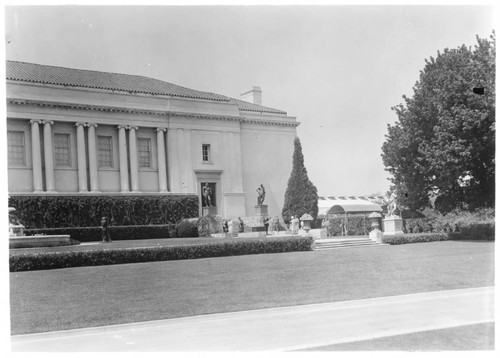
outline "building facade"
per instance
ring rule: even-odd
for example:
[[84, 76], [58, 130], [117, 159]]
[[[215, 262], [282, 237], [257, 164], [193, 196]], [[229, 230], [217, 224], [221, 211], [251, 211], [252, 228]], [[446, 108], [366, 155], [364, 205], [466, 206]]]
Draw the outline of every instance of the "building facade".
[[204, 206], [211, 206], [211, 212], [226, 217], [253, 216], [257, 195], [256, 190], [262, 183], [266, 189], [266, 201], [271, 215], [280, 215], [287, 183], [292, 167], [293, 142], [298, 122], [283, 111], [262, 106], [260, 88], [255, 87], [244, 95], [254, 101], [248, 102], [212, 93], [197, 91], [148, 77], [83, 70], [12, 61], [7, 61], [7, 92], [8, 189], [11, 194], [29, 193], [39, 195], [143, 195], [197, 194], [200, 199], [200, 216]]

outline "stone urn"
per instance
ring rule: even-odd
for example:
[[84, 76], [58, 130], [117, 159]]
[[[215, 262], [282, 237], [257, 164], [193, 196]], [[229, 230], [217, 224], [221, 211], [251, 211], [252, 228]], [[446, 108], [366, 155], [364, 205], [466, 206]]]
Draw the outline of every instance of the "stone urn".
[[312, 216], [308, 214], [304, 214], [300, 219], [303, 223], [303, 225], [302, 229], [308, 233], [311, 229], [311, 222], [313, 221], [313, 217]]
[[9, 216], [9, 236], [11, 237], [24, 236], [24, 225], [21, 224], [17, 218], [15, 214], [15, 208], [10, 207], [8, 208]]

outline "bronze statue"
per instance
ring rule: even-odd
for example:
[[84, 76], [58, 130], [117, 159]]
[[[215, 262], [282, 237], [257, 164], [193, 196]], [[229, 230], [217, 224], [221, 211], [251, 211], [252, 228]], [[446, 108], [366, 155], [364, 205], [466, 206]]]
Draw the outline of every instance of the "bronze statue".
[[210, 207], [212, 206], [211, 197], [212, 191], [210, 187], [209, 188], [208, 183], [205, 183], [202, 189], [203, 193], [202, 194], [205, 200], [205, 206]]
[[258, 205], [262, 205], [265, 199], [265, 196], [266, 192], [264, 187], [262, 183], [258, 189], [257, 187], [258, 199], [257, 197]]

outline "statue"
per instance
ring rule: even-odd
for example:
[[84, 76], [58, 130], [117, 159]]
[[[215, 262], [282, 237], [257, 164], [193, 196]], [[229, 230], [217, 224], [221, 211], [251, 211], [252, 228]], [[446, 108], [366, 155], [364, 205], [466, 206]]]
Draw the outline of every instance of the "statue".
[[387, 208], [388, 212], [388, 216], [393, 216], [395, 211], [397, 208], [397, 196], [395, 192], [392, 192], [390, 196]]
[[265, 199], [265, 196], [266, 192], [264, 187], [262, 183], [258, 189], [257, 187], [258, 199], [257, 197], [258, 205], [262, 205]]
[[211, 207], [212, 205], [211, 197], [212, 191], [210, 187], [209, 188], [208, 183], [205, 183], [202, 189], [202, 194], [205, 202], [205, 206]]

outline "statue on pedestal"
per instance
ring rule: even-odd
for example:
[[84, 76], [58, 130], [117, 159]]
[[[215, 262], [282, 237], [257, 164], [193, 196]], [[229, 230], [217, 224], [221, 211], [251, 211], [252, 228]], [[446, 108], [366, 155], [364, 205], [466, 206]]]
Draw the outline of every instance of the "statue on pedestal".
[[259, 188], [257, 188], [258, 197], [257, 199], [258, 205], [262, 205], [265, 199], [265, 196], [266, 192], [264, 187], [262, 183]]

